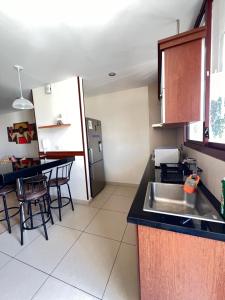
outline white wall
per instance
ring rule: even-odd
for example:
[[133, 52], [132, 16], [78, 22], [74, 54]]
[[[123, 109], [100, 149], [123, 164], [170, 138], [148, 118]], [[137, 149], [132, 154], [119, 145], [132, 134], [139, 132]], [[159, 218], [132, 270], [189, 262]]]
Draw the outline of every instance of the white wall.
[[141, 87], [143, 88], [130, 89], [108, 94], [105, 94], [93, 97], [89, 97], [85, 99], [85, 109], [87, 117], [95, 118], [101, 120], [102, 124], [103, 146], [104, 161], [105, 167], [106, 181], [111, 182], [115, 182], [137, 184], [139, 183], [149, 157], [149, 117], [148, 94], [148, 87]]
[[[177, 146], [177, 129], [159, 128], [152, 128], [152, 124], [155, 124], [161, 122], [161, 105], [159, 100], [158, 99], [158, 85], [157, 83], [153, 83], [148, 87], [149, 103], [149, 124], [150, 146], [150, 153], [153, 154], [155, 148], [159, 147], [168, 146]], [[152, 161], [151, 166], [152, 166], [151, 170], [153, 176], [154, 174], [154, 164]]]
[[[54, 83], [51, 84], [52, 94], [45, 94], [45, 88], [41, 87], [33, 89], [33, 96], [37, 126], [49, 125], [56, 124], [56, 119], [59, 114], [62, 114], [63, 119], [63, 123], [68, 123], [72, 125], [65, 128], [52, 128], [38, 129], [38, 135], [40, 150], [43, 151], [43, 145], [42, 141], [44, 140], [47, 147], [44, 151], [83, 151], [81, 121], [77, 77], [73, 77], [63, 81]], [[71, 178], [70, 183], [72, 198], [79, 200], [87, 200], [85, 174], [84, 157], [76, 157], [71, 172]]]
[[42, 139], [44, 139], [47, 146], [47, 151], [83, 151], [82, 139], [82, 135], [80, 117], [79, 99], [77, 81], [76, 76], [63, 81], [51, 84], [52, 90], [52, 94], [45, 94], [45, 90], [43, 86], [32, 90], [34, 103], [37, 126], [56, 124], [56, 119], [60, 113], [63, 118], [63, 123], [68, 123], [72, 125], [70, 127], [38, 129], [39, 145], [41, 151], [43, 151]]
[[38, 143], [37, 141], [33, 141], [32, 140], [30, 144], [17, 144], [14, 142], [9, 142], [8, 140], [7, 127], [13, 126], [13, 122], [14, 123], [24, 122], [35, 123], [34, 113], [33, 110], [28, 110], [24, 111], [16, 111], [11, 113], [3, 114], [0, 117], [0, 131], [1, 135], [0, 152], [0, 159], [3, 158], [14, 155], [14, 156], [19, 157], [38, 157]]
[[177, 144], [177, 129], [173, 128], [174, 129], [162, 128], [152, 128], [152, 124], [159, 123], [160, 123], [161, 117], [161, 105], [159, 100], [158, 99], [158, 87], [157, 83], [154, 83], [149, 86], [148, 90], [149, 96], [149, 109], [150, 115], [149, 120], [150, 120], [149, 124], [150, 128], [150, 151], [152, 155], [153, 151], [156, 147], [167, 146], [176, 146]]

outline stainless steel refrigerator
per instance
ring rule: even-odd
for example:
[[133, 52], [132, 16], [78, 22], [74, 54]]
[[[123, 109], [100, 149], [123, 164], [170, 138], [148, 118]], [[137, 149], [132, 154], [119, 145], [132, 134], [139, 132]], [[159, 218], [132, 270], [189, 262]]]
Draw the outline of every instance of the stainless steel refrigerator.
[[94, 119], [90, 118], [86, 118], [87, 139], [88, 145], [89, 164], [90, 178], [91, 192], [91, 196], [94, 197], [104, 188], [105, 184], [105, 177], [104, 168], [103, 153], [102, 138], [101, 121]]

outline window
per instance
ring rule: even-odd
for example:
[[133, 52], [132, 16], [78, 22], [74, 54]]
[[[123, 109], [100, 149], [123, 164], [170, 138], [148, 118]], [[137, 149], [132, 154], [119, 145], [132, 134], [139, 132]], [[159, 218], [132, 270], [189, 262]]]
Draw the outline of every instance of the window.
[[[201, 143], [207, 146], [220, 148], [221, 144], [225, 146], [225, 0], [214, 0], [212, 4], [212, 16], [211, 36], [211, 58], [210, 67], [211, 71], [210, 78], [210, 92], [209, 99], [206, 99], [204, 111], [205, 111], [202, 121], [191, 123], [187, 126], [188, 128], [187, 137], [189, 141]], [[204, 124], [204, 120], [206, 128], [208, 127], [207, 134], [203, 135], [204, 129]], [[212, 0], [208, 0], [209, 3]]]
[[188, 133], [188, 139], [193, 141], [202, 142], [203, 142], [203, 121], [198, 121], [200, 122], [194, 122], [189, 124]]
[[213, 0], [212, 21], [212, 28], [211, 51], [211, 67], [210, 90], [210, 96], [209, 119], [209, 142], [218, 143], [225, 143], [225, 37], [224, 39], [225, 31], [225, 0]]
[[225, 145], [225, 73], [223, 72], [218, 72], [211, 75], [211, 87], [210, 104], [210, 108], [209, 113], [210, 111], [209, 120], [209, 142], [218, 143], [224, 143]]

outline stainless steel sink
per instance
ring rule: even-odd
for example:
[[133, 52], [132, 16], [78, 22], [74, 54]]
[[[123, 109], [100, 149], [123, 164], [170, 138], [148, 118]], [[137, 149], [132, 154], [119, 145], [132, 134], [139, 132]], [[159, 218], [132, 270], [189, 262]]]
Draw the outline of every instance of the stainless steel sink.
[[188, 194], [183, 191], [183, 185], [179, 184], [171, 184], [155, 182], [149, 182], [148, 185], [144, 206], [144, 211], [170, 215], [179, 216], [187, 218], [196, 219], [214, 222], [225, 223], [225, 222], [213, 206], [201, 191], [199, 188], [195, 196]]

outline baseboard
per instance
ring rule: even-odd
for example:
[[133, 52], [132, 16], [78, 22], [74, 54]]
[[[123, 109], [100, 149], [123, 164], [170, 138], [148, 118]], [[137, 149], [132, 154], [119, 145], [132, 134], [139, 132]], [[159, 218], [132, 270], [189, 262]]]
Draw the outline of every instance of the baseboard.
[[106, 184], [118, 186], [124, 186], [127, 187], [125, 186], [130, 187], [138, 187], [139, 184], [126, 183], [116, 182], [107, 181]]
[[[88, 203], [90, 203], [92, 199], [88, 200], [84, 200], [76, 199], [72, 198], [73, 202], [77, 204], [88, 205], [90, 204]], [[51, 198], [52, 199], [56, 199], [57, 197], [58, 196], [54, 194], [50, 194]]]
[[89, 205], [92, 199], [88, 200], [83, 200], [73, 199], [73, 200], [76, 204], [85, 205]]

